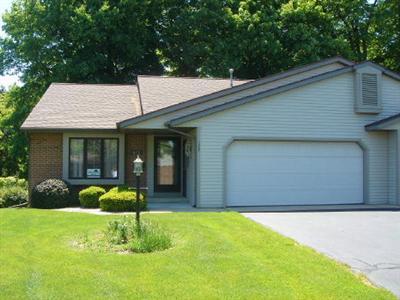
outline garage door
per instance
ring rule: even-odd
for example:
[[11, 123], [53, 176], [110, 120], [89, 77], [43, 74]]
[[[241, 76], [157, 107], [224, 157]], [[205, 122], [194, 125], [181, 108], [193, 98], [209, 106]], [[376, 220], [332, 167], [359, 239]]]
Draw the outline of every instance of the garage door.
[[227, 206], [302, 205], [331, 204], [350, 204], [363, 202], [363, 151], [356, 143], [348, 142], [282, 142], [236, 141], [227, 150], [227, 175], [226, 188]]

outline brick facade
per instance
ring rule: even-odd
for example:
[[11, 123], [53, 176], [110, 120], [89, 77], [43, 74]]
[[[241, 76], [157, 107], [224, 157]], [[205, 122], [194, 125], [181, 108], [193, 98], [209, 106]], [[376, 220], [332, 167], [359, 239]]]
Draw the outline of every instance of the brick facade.
[[[131, 186], [135, 186], [135, 179], [133, 173], [133, 167], [132, 163], [136, 157], [136, 153], [139, 151], [141, 157], [143, 161], [147, 162], [147, 136], [145, 135], [130, 134], [126, 134], [125, 139], [125, 184]], [[147, 186], [146, 180], [147, 176], [145, 171], [141, 177], [141, 187]]]
[[62, 137], [62, 133], [31, 133], [29, 136], [29, 171], [28, 175], [29, 179], [29, 185], [30, 189], [37, 184], [46, 179], [53, 178], [62, 178], [62, 145], [63, 141]]
[[[30, 143], [29, 156], [29, 184], [31, 188], [45, 179], [54, 178], [62, 178], [62, 169], [63, 157], [62, 153], [63, 149], [63, 138], [62, 133], [31, 133], [29, 136]], [[125, 139], [125, 184], [131, 186], [135, 186], [135, 179], [132, 170], [132, 163], [136, 156], [137, 151], [140, 151], [141, 158], [145, 161], [147, 160], [146, 155], [146, 142], [147, 140], [146, 135], [126, 134]], [[144, 173], [141, 177], [141, 185], [146, 187], [146, 174]]]

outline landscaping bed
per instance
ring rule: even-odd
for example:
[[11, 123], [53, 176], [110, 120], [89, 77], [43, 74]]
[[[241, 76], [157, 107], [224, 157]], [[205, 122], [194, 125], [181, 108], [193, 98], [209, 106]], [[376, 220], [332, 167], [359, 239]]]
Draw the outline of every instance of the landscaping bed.
[[143, 220], [156, 223], [174, 236], [174, 245], [167, 250], [150, 253], [119, 254], [74, 247], [75, 239], [82, 234], [94, 235], [103, 231], [109, 221], [120, 218], [114, 215], [102, 216], [31, 209], [1, 209], [0, 214], [0, 299], [23, 299], [27, 298], [44, 299], [161, 299], [320, 299], [396, 299], [388, 291], [372, 286], [364, 278], [350, 272], [348, 268], [314, 251], [263, 227], [235, 213], [191, 213], [143, 214]]

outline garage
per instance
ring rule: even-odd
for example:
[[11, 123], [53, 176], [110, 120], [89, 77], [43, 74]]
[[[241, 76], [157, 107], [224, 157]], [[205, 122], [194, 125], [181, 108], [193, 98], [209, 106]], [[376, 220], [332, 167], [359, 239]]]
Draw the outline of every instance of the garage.
[[257, 206], [280, 205], [310, 205], [345, 204], [355, 204], [363, 202], [363, 149], [355, 142], [268, 141], [235, 141], [227, 148], [226, 167], [226, 206]]

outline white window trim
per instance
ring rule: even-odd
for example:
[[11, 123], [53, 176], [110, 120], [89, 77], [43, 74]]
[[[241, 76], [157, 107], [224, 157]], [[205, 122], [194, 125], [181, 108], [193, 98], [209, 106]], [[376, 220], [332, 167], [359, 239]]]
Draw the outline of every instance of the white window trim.
[[[67, 133], [63, 133], [63, 164], [62, 168], [63, 172], [63, 179], [67, 182], [72, 185], [117, 185], [124, 184], [125, 178], [125, 134], [101, 133], [86, 133], [82, 132], [78, 133], [69, 132]], [[74, 137], [81, 138], [119, 138], [119, 163], [118, 168], [119, 173], [117, 179], [69, 179], [69, 139]]]
[[[381, 112], [383, 107], [382, 106], [382, 71], [372, 67], [368, 66], [356, 70], [355, 75], [355, 111], [358, 113], [367, 113], [376, 114]], [[365, 105], [362, 102], [362, 94], [361, 90], [362, 82], [362, 74], [377, 74], [377, 86], [378, 104], [377, 106]]]

